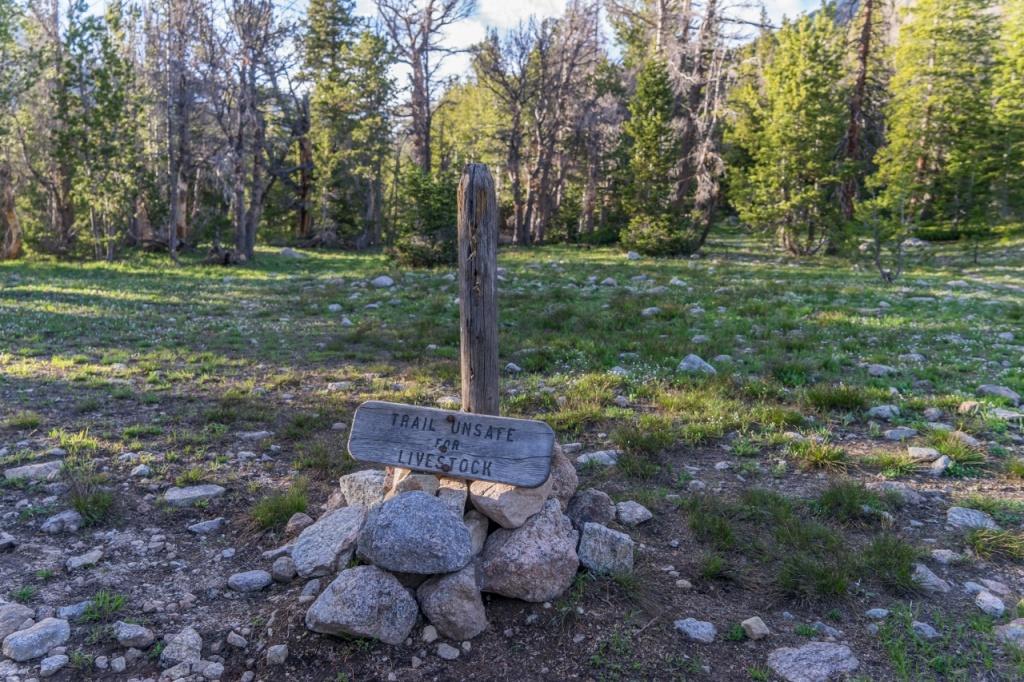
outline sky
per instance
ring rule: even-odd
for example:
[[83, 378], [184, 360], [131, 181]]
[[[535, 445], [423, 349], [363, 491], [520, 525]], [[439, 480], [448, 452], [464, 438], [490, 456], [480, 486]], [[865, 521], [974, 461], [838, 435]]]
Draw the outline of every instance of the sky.
[[[448, 41], [451, 46], [459, 48], [469, 47], [483, 39], [488, 28], [495, 28], [500, 32], [511, 28], [532, 15], [540, 19], [561, 15], [567, 0], [477, 0], [477, 12], [467, 19], [452, 26], [448, 32]], [[813, 9], [821, 5], [820, 0], [764, 0], [769, 17], [776, 25], [785, 16], [794, 17], [801, 12]], [[459, 54], [449, 58], [444, 65], [444, 72], [448, 75], [457, 75], [467, 73], [469, 65], [469, 55]], [[370, 17], [375, 14], [373, 0], [356, 0], [356, 12]], [[757, 19], [759, 12], [752, 9], [750, 18]]]

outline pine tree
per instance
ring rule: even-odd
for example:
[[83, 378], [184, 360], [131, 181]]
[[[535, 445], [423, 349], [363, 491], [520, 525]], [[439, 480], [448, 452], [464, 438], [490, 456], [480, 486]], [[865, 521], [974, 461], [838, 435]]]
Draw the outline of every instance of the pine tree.
[[22, 241], [21, 226], [15, 199], [14, 175], [10, 151], [14, 144], [11, 134], [17, 96], [23, 87], [15, 37], [18, 18], [18, 11], [12, 0], [0, 0], [0, 260], [15, 259], [22, 254]]
[[1020, 218], [1024, 217], [1024, 0], [1006, 0], [1003, 4], [1003, 18], [1001, 44], [994, 79], [993, 95], [995, 103], [993, 112], [995, 132], [994, 139], [996, 197], [1004, 212]]
[[660, 215], [668, 209], [673, 182], [671, 174], [681, 152], [677, 135], [672, 128], [675, 100], [667, 68], [662, 59], [653, 57], [645, 64], [638, 77], [636, 90], [628, 106], [630, 117], [623, 125], [623, 130], [630, 138], [632, 145], [629, 167], [633, 180], [629, 209], [637, 213], [648, 215]]
[[989, 205], [991, 181], [992, 66], [997, 27], [992, 12], [993, 0], [919, 0], [911, 5], [901, 28], [895, 55], [895, 73], [891, 82], [892, 99], [887, 109], [888, 143], [877, 155], [878, 171], [872, 182], [881, 189], [881, 203], [894, 215], [900, 213], [917, 222], [948, 222], [961, 231], [984, 221]]
[[834, 197], [841, 178], [841, 166], [836, 154], [845, 131], [847, 98], [843, 82], [844, 39], [830, 14], [823, 11], [784, 25], [772, 38], [770, 45], [757, 48], [762, 64], [760, 78], [735, 92], [730, 101], [734, 112], [726, 140], [736, 147], [731, 156], [749, 159], [746, 165], [734, 170], [729, 194], [742, 219], [755, 227], [775, 230], [784, 248], [795, 254], [813, 254], [838, 236], [835, 231], [838, 219]]

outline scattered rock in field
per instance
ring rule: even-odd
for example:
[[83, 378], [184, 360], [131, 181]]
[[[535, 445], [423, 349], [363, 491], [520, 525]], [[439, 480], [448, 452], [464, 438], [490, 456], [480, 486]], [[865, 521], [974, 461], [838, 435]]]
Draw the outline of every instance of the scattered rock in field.
[[988, 615], [995, 617], [1001, 617], [1005, 612], [1005, 604], [1001, 599], [987, 590], [983, 590], [976, 595], [975, 600], [976, 606]]
[[606, 525], [615, 519], [616, 508], [611, 498], [604, 492], [593, 488], [589, 488], [576, 493], [569, 502], [566, 513], [576, 528], [581, 530], [585, 523], [592, 522]]
[[358, 554], [381, 568], [397, 572], [419, 574], [450, 573], [463, 568], [473, 556], [470, 533], [461, 519], [448, 512], [445, 502], [419, 491], [414, 491], [397, 496], [371, 509], [357, 543]]
[[280, 556], [273, 562], [270, 573], [275, 582], [284, 583], [288, 583], [292, 581], [298, 573], [292, 556]]
[[348, 506], [326, 513], [316, 522], [302, 531], [292, 547], [291, 554], [298, 575], [304, 578], [326, 575], [342, 568], [351, 559], [357, 539], [366, 517], [366, 509], [361, 506]]
[[252, 441], [259, 441], [272, 437], [274, 433], [266, 430], [259, 430], [257, 431], [240, 432], [236, 434], [236, 437], [241, 440]]
[[914, 632], [926, 640], [932, 640], [938, 638], [940, 635], [938, 631], [931, 625], [923, 622], [914, 620], [911, 624], [911, 626]]
[[40, 661], [40, 669], [39, 673], [41, 677], [46, 678], [54, 675], [65, 667], [66, 667], [70, 660], [68, 656], [63, 654], [51, 656], [45, 658]]
[[1015, 407], [1020, 406], [1021, 401], [1021, 397], [1018, 393], [1007, 387], [995, 385], [987, 384], [978, 387], [977, 394], [981, 396], [995, 397], [1002, 398], [1009, 401]]
[[179, 632], [165, 638], [165, 645], [160, 654], [160, 664], [162, 668], [169, 668], [184, 663], [200, 661], [203, 641], [199, 633], [192, 626], [187, 626]]
[[923, 415], [926, 420], [930, 422], [937, 422], [943, 417], [943, 412], [940, 408], [931, 407], [927, 408], [923, 411]]
[[0, 552], [9, 551], [13, 549], [17, 546], [17, 542], [13, 535], [4, 531], [0, 531]]
[[912, 428], [902, 426], [887, 430], [883, 434], [886, 439], [893, 441], [903, 441], [915, 437], [918, 432]]
[[941, 593], [946, 593], [950, 591], [951, 587], [948, 582], [940, 578], [926, 566], [920, 563], [916, 563], [914, 568], [912, 579], [921, 587], [928, 592]]
[[552, 484], [550, 496], [558, 500], [564, 512], [577, 489], [579, 481], [577, 472], [571, 461], [562, 453], [562, 449], [556, 444], [554, 448], [554, 453], [552, 458], [550, 479]]
[[823, 636], [829, 638], [836, 639], [842, 636], [842, 631], [819, 620], [813, 623], [811, 626], [814, 630]]
[[689, 354], [678, 365], [677, 370], [687, 373], [713, 375], [717, 374], [716, 369], [697, 355], [693, 354]]
[[949, 508], [946, 515], [946, 524], [957, 529], [975, 529], [979, 528], [997, 530], [999, 527], [990, 515], [982, 511], [975, 509], [954, 506]]
[[995, 594], [1006, 597], [1010, 596], [1011, 592], [1010, 588], [1002, 582], [990, 579], [981, 578], [979, 581], [987, 589]]
[[203, 484], [184, 488], [176, 487], [172, 487], [165, 492], [164, 501], [171, 506], [176, 507], [187, 507], [201, 501], [208, 500], [221, 496], [225, 493], [225, 488], [214, 484]]
[[276, 666], [282, 665], [286, 662], [289, 652], [287, 644], [278, 644], [268, 647], [266, 654], [266, 661], [267, 665]]
[[717, 634], [717, 629], [711, 622], [697, 620], [691, 617], [689, 618], [681, 619], [674, 622], [675, 629], [686, 636], [689, 640], [709, 644], [713, 642]]
[[579, 565], [576, 549], [578, 534], [572, 527], [570, 520], [562, 513], [557, 500], [549, 500], [541, 511], [526, 521], [524, 525], [514, 530], [498, 529], [489, 536], [485, 544], [480, 563], [482, 590], [532, 602], [541, 602], [555, 599], [571, 585]]
[[339, 488], [349, 506], [362, 506], [368, 508], [382, 501], [386, 492], [385, 483], [386, 474], [383, 470], [367, 469], [343, 476], [339, 480]]
[[33, 609], [18, 603], [0, 603], [0, 642], [12, 633], [22, 628], [26, 622], [34, 617], [35, 613]]
[[472, 564], [455, 573], [433, 577], [421, 584], [417, 591], [418, 600], [423, 613], [442, 635], [450, 639], [461, 640], [471, 639], [485, 630], [488, 624], [487, 618], [476, 577], [476, 569]]
[[60, 461], [51, 461], [49, 462], [35, 463], [7, 469], [4, 471], [5, 479], [10, 480], [47, 481], [55, 480], [59, 476], [63, 463]]
[[644, 308], [641, 312], [642, 317], [653, 317], [658, 315], [661, 313], [661, 309], [656, 306], [650, 306], [652, 307]]
[[948, 565], [960, 559], [961, 556], [951, 550], [945, 549], [935, 549], [930, 553], [933, 560], [942, 565]]
[[65, 567], [70, 572], [85, 567], [97, 564], [103, 558], [103, 552], [101, 548], [94, 548], [88, 552], [68, 558], [65, 562]]
[[616, 519], [620, 524], [628, 526], [636, 526], [653, 518], [653, 514], [644, 506], [634, 501], [630, 500], [617, 503], [615, 506], [616, 512]]
[[461, 652], [456, 648], [446, 643], [440, 643], [436, 649], [438, 657], [449, 661], [457, 659]]
[[234, 631], [230, 631], [225, 640], [228, 645], [242, 650], [248, 646], [248, 641], [241, 635]]
[[127, 648], [146, 649], [155, 642], [155, 636], [152, 630], [138, 624], [126, 623], [122, 621], [116, 621], [113, 625], [113, 634], [119, 645]]
[[1020, 648], [1024, 646], [1024, 618], [1017, 618], [1006, 624], [995, 627], [994, 631], [997, 637], [1001, 642], [1013, 645]]
[[319, 579], [314, 579], [308, 581], [304, 586], [297, 601], [301, 604], [312, 602], [316, 598], [320, 591], [321, 583]]
[[874, 608], [865, 612], [865, 616], [872, 619], [877, 620], [881, 620], [887, 618], [890, 612], [886, 609], [882, 608]]
[[360, 637], [372, 637], [393, 645], [401, 644], [410, 634], [418, 616], [417, 603], [406, 588], [391, 574], [374, 566], [359, 566], [342, 571], [318, 597], [307, 612], [305, 619], [306, 626], [313, 631], [337, 636], [348, 635]]
[[854, 672], [859, 666], [859, 662], [847, 646], [826, 642], [811, 642], [797, 648], [785, 647], [774, 650], [768, 657], [768, 666], [777, 675], [787, 682], [825, 682], [841, 675]]
[[300, 512], [295, 512], [289, 519], [285, 528], [285, 534], [289, 536], [297, 534], [314, 524], [314, 519], [307, 514]]
[[227, 584], [230, 589], [240, 592], [253, 592], [261, 590], [270, 585], [272, 581], [272, 577], [270, 573], [264, 570], [257, 569], [233, 574], [228, 578]]
[[423, 629], [421, 635], [421, 639], [428, 644], [432, 643], [438, 639], [439, 635], [437, 629], [434, 625], [426, 625]]
[[144, 464], [139, 464], [132, 469], [130, 473], [130, 476], [138, 478], [146, 478], [152, 475], [152, 470], [149, 465], [142, 463]]
[[4, 655], [18, 662], [22, 662], [45, 656], [53, 648], [63, 645], [70, 637], [70, 627], [67, 620], [53, 618], [46, 618], [32, 626], [9, 634], [3, 641], [2, 651]]
[[470, 501], [477, 510], [504, 528], [518, 528], [531, 516], [540, 511], [548, 497], [552, 487], [550, 475], [545, 483], [535, 488], [525, 488], [502, 483], [486, 481], [473, 481], [469, 487]]
[[200, 522], [190, 525], [186, 528], [191, 532], [200, 535], [210, 534], [219, 530], [224, 526], [226, 522], [222, 516], [217, 518]]
[[972, 448], [978, 448], [982, 445], [980, 441], [967, 433], [960, 431], [951, 431], [951, 436], [965, 445]]
[[934, 477], [941, 477], [949, 468], [953, 464], [953, 460], [947, 456], [944, 455], [939, 458], [930, 464], [928, 470], [928, 474]]
[[506, 373], [513, 374], [517, 374], [522, 372], [523, 368], [513, 362], [510, 362], [505, 365], [504, 369]]
[[907, 448], [908, 457], [915, 462], [933, 462], [941, 457], [941, 453], [934, 448], [928, 447], [923, 447], [911, 446]]
[[473, 556], [479, 555], [482, 550], [487, 537], [490, 520], [478, 511], [474, 510], [469, 510], [464, 514], [463, 521], [470, 533], [471, 543]]
[[906, 504], [922, 504], [926, 500], [923, 496], [907, 484], [894, 481], [884, 481], [868, 485], [872, 489], [877, 490], [893, 494], [899, 497], [902, 502]]
[[306, 255], [298, 251], [291, 247], [285, 247], [280, 250], [279, 255], [286, 258], [295, 259], [303, 259], [307, 257]]
[[620, 453], [616, 450], [603, 450], [580, 454], [576, 459], [577, 464], [583, 465], [594, 464], [606, 466], [612, 466], [616, 464]]
[[617, 286], [617, 282], [614, 278], [610, 277], [606, 277], [605, 279], [600, 282], [601, 285], [614, 287]]
[[898, 373], [897, 369], [890, 366], [879, 364], [870, 364], [867, 369], [869, 376], [876, 377], [883, 377]]
[[771, 634], [768, 627], [761, 618], [756, 615], [741, 622], [741, 627], [748, 638], [752, 640], [759, 640], [769, 636]]
[[634, 541], [626, 534], [609, 528], [598, 523], [586, 522], [583, 526], [579, 543], [578, 555], [579, 563], [596, 574], [620, 574], [631, 573], [633, 569], [633, 555]]
[[393, 287], [395, 283], [393, 279], [389, 276], [385, 275], [381, 275], [370, 281], [371, 285], [376, 288], [388, 288]]
[[900, 416], [900, 412], [897, 406], [889, 404], [884, 404], [870, 408], [867, 413], [868, 417], [888, 421], [892, 421]]

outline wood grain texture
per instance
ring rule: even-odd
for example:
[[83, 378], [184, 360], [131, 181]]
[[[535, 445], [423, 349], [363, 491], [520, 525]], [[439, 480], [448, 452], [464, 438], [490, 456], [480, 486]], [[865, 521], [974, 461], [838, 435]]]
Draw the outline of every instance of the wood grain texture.
[[498, 210], [493, 178], [484, 164], [468, 164], [463, 171], [458, 190], [458, 250], [460, 306], [460, 350], [462, 409], [467, 412], [497, 415], [499, 406], [499, 375], [497, 287]]
[[351, 456], [358, 461], [371, 462], [463, 479], [495, 481], [525, 487], [535, 487], [544, 483], [550, 474], [554, 435], [551, 427], [542, 421], [498, 417], [379, 401], [368, 401], [359, 406], [355, 412], [348, 445]]

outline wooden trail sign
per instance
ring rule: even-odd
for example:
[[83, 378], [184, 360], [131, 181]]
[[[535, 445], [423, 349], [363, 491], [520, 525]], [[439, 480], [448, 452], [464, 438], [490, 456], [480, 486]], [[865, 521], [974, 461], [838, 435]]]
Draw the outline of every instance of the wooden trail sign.
[[349, 451], [354, 459], [464, 479], [493, 481], [524, 487], [538, 487], [549, 477], [555, 434], [544, 422], [498, 417], [499, 393], [497, 283], [498, 212], [493, 178], [484, 164], [467, 164], [458, 187], [458, 253], [459, 269], [462, 412], [377, 401], [365, 402], [356, 410], [349, 439]]
[[550, 473], [554, 434], [550, 426], [541, 421], [509, 418], [370, 400], [359, 406], [355, 413], [348, 443], [349, 453], [358, 461], [371, 462], [463, 479], [495, 481], [523, 487], [537, 487], [546, 481]]

